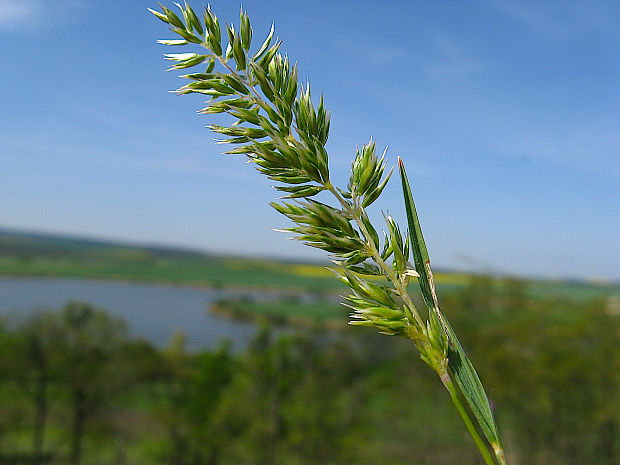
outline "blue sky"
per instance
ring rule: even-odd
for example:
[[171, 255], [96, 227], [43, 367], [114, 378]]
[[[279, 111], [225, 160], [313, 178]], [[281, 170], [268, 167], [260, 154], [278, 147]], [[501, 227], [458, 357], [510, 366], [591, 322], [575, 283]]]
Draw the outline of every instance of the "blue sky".
[[[277, 34], [284, 39], [283, 51], [299, 63], [301, 80], [309, 79], [316, 97], [323, 91], [333, 118], [329, 146], [333, 179], [345, 185], [355, 148], [374, 137], [379, 147], [387, 146], [391, 164], [399, 154], [407, 165], [431, 257], [436, 267], [544, 276], [620, 278], [620, 2], [582, 2], [481, 0], [468, 2], [342, 1], [309, 2], [252, 0], [242, 2], [251, 17], [257, 39], [264, 35], [275, 18]], [[324, 256], [271, 230], [287, 223], [266, 205], [277, 193], [240, 158], [224, 157], [205, 127], [209, 120], [196, 114], [202, 98], [167, 94], [181, 84], [174, 72], [166, 72], [162, 54], [170, 51], [154, 41], [172, 37], [165, 25], [145, 11], [157, 2], [73, 0], [0, 0], [0, 38], [3, 66], [0, 75], [0, 227], [75, 234], [101, 238], [185, 246], [217, 252], [318, 259]], [[398, 183], [390, 184], [373, 213], [378, 222], [382, 208], [405, 223]], [[213, 0], [210, 5], [223, 22], [238, 21], [239, 3]]]

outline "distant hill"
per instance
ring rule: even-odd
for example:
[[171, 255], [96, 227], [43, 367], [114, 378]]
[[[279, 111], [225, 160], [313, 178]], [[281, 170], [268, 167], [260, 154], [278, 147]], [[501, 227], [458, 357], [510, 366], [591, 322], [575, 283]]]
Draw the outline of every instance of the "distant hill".
[[204, 252], [177, 247], [169, 247], [145, 245], [139, 245], [125, 242], [86, 238], [76, 236], [35, 232], [23, 232], [4, 229], [0, 229], [0, 255], [17, 255], [28, 256], [35, 252], [40, 256], [57, 256], [61, 254], [81, 254], [87, 251], [100, 251], [104, 250], [129, 251], [142, 250], [159, 257], [172, 258], [203, 258], [211, 256]]
[[[220, 255], [182, 248], [142, 245], [63, 235], [16, 231], [0, 229], [0, 275], [19, 276], [49, 276], [161, 282], [215, 287], [254, 288], [323, 293], [343, 292], [343, 286], [325, 267], [327, 263], [312, 263]], [[620, 298], [620, 285], [616, 283], [609, 284], [572, 280], [519, 279], [527, 286], [528, 295], [537, 298], [565, 298], [581, 300], [595, 298]], [[436, 272], [436, 282], [440, 293], [453, 292], [480, 281], [481, 276], [458, 272]], [[494, 285], [500, 285], [504, 278], [493, 278]]]
[[23, 276], [55, 276], [164, 282], [221, 287], [243, 287], [276, 289], [325, 291], [330, 292], [343, 287], [324, 267], [326, 264], [292, 262], [267, 259], [218, 255], [188, 249], [117, 242], [55, 234], [16, 231], [3, 229], [0, 233], [0, 275]]

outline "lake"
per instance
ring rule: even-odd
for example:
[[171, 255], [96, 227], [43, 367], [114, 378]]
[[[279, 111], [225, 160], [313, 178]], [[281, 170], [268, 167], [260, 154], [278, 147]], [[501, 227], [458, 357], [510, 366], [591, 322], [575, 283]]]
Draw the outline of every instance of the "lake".
[[87, 302], [97, 307], [108, 310], [112, 315], [123, 318], [127, 323], [131, 335], [143, 337], [160, 346], [166, 345], [177, 330], [186, 334], [188, 349], [213, 348], [224, 339], [230, 339], [238, 349], [244, 346], [256, 331], [253, 323], [233, 321], [213, 315], [208, 311], [209, 304], [218, 299], [247, 295], [260, 298], [274, 297], [278, 294], [263, 292], [246, 292], [206, 289], [160, 284], [116, 282], [58, 278], [22, 278], [0, 277], [0, 315], [21, 318], [40, 309], [60, 309], [67, 301], [76, 300]]

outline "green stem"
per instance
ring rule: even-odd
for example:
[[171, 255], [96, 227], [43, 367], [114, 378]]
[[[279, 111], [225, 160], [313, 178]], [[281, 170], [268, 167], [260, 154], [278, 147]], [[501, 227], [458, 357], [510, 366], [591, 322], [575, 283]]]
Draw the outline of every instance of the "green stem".
[[[479, 434], [469, 416], [458, 395], [457, 390], [447, 372], [442, 373], [444, 374], [439, 374], [441, 380], [448, 391], [454, 405], [462, 419], [467, 429], [479, 450], [484, 460], [487, 465], [496, 465], [496, 463], [493, 459], [486, 444]], [[505, 464], [505, 460], [504, 458], [503, 464]]]

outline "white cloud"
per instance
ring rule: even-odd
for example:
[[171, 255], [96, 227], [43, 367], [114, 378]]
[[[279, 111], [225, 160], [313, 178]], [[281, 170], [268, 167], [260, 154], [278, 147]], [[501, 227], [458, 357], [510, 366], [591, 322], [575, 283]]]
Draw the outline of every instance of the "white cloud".
[[84, 2], [80, 0], [0, 0], [0, 31], [15, 32], [28, 32], [39, 31], [42, 27], [46, 28], [52, 26], [65, 23], [74, 19], [84, 8]]

